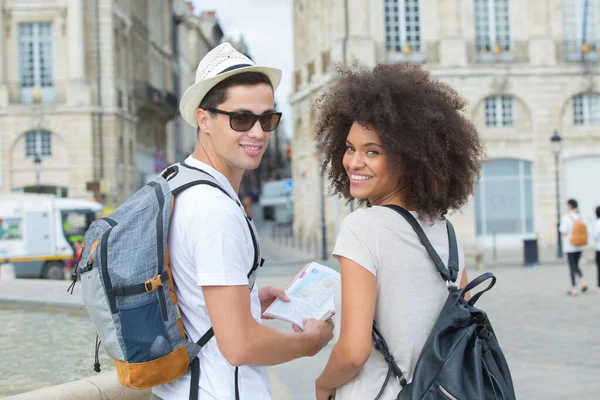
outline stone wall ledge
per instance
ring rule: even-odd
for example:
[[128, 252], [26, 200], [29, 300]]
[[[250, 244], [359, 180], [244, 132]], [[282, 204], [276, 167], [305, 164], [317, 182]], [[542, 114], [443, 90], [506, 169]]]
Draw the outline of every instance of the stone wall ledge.
[[79, 380], [7, 397], [6, 400], [23, 400], [46, 399], [77, 400], [147, 400], [151, 397], [151, 390], [135, 390], [122, 386], [119, 382], [115, 371], [110, 371]]

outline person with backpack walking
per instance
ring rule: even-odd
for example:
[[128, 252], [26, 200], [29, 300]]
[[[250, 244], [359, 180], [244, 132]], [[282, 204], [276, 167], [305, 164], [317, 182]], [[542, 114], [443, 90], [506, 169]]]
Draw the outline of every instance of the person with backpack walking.
[[600, 206], [595, 208], [595, 213], [597, 218], [594, 223], [593, 232], [593, 237], [595, 244], [596, 257], [597, 271], [597, 279], [598, 283], [597, 290], [600, 294]]
[[[307, 319], [303, 332], [280, 332], [261, 324], [261, 313], [277, 298], [288, 300], [282, 290], [269, 287], [258, 288], [253, 284], [261, 264], [252, 261], [260, 252], [254, 230], [237, 195], [244, 171], [258, 168], [272, 132], [279, 124], [282, 115], [274, 110], [274, 93], [280, 81], [281, 70], [260, 66], [224, 42], [208, 53], [199, 63], [195, 82], [182, 96], [180, 110], [183, 117], [199, 133], [193, 154], [181, 165], [211, 175], [219, 185], [196, 185], [178, 193], [173, 210], [168, 242], [169, 256], [176, 294], [183, 317], [183, 328], [191, 341], [197, 342], [203, 337], [210, 338], [200, 351], [199, 399], [226, 399], [271, 399], [269, 378], [265, 367], [316, 354], [333, 338], [333, 323]], [[188, 372], [181, 379], [153, 387], [153, 397], [166, 400], [188, 398], [194, 374]]]
[[[449, 210], [459, 210], [472, 194], [484, 154], [483, 147], [474, 125], [463, 116], [465, 101], [449, 86], [433, 79], [416, 64], [378, 64], [372, 70], [355, 65], [350, 67], [338, 66], [337, 80], [318, 101], [315, 135], [323, 160], [323, 171], [327, 171], [333, 193], [350, 200], [356, 199], [364, 206], [344, 217], [332, 254], [340, 264], [341, 290], [336, 293], [336, 343], [325, 368], [315, 382], [317, 400], [354, 400], [389, 399], [408, 393], [408, 398], [429, 398], [408, 391], [421, 353], [448, 298], [450, 286], [463, 288], [468, 284], [463, 251], [446, 216]], [[451, 399], [455, 388], [440, 386], [434, 389]], [[454, 374], [457, 382], [467, 378], [462, 362]], [[457, 398], [485, 398], [480, 396], [465, 397], [455, 394]], [[440, 375], [430, 369], [429, 375]]]
[[571, 296], [577, 295], [576, 278], [579, 277], [581, 292], [585, 293], [588, 288], [586, 281], [579, 266], [579, 262], [584, 248], [588, 241], [586, 226], [581, 217], [578, 211], [578, 202], [574, 199], [567, 200], [567, 213], [561, 219], [559, 230], [562, 235], [562, 241], [563, 249], [567, 256], [571, 280], [571, 289], [566, 293]]

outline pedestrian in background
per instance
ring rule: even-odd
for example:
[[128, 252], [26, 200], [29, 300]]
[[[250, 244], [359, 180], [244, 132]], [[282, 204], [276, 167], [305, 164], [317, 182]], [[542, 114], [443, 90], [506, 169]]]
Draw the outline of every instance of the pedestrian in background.
[[595, 244], [596, 257], [597, 271], [597, 291], [600, 292], [600, 205], [595, 210], [596, 216], [597, 218], [594, 224], [593, 229], [593, 237]]
[[[393, 210], [383, 205], [397, 205], [409, 210], [418, 221], [437, 253], [446, 265], [449, 255], [449, 240], [445, 217], [449, 210], [458, 210], [467, 202], [480, 169], [483, 151], [475, 126], [464, 117], [465, 101], [450, 87], [433, 79], [416, 64], [379, 64], [373, 70], [359, 67], [339, 67], [337, 80], [317, 103], [318, 115], [315, 131], [334, 194], [350, 200], [355, 198], [369, 207], [355, 210], [343, 220], [333, 254], [340, 264], [341, 290], [336, 293], [336, 342], [326, 367], [315, 383], [317, 399], [355, 400], [374, 399], [382, 388], [389, 367], [380, 351], [374, 351], [371, 334], [374, 321], [385, 338], [390, 352], [408, 380], [411, 381], [418, 358], [448, 295], [447, 287], [410, 224]], [[399, 382], [391, 379], [380, 398], [394, 399], [401, 389]], [[459, 246], [459, 267], [457, 284], [463, 287], [467, 284], [463, 249]]]
[[586, 281], [579, 267], [580, 260], [585, 244], [587, 244], [587, 232], [584, 224], [578, 211], [578, 202], [574, 199], [569, 199], [567, 203], [567, 213], [561, 219], [559, 230], [562, 235], [563, 249], [567, 256], [571, 279], [571, 289], [566, 293], [572, 296], [577, 294], [576, 279], [578, 276], [582, 294], [586, 292], [588, 288]]

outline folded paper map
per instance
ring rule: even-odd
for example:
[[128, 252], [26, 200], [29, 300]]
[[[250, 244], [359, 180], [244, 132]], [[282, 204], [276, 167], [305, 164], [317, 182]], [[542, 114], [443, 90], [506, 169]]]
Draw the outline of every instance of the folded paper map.
[[285, 292], [290, 299], [289, 303], [277, 299], [265, 310], [264, 315], [286, 321], [296, 325], [302, 329], [304, 319], [314, 318], [320, 320], [326, 320], [332, 317], [335, 311], [334, 304], [334, 296], [335, 290], [340, 286], [340, 274], [336, 271], [328, 267], [322, 265], [315, 262], [311, 262], [304, 267], [292, 280], [285, 289]]

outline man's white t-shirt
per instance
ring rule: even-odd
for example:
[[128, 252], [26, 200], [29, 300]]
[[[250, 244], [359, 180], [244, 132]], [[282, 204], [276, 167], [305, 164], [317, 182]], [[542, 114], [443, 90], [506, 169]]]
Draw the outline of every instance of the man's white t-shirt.
[[562, 235], [561, 236], [564, 253], [582, 252], [585, 246], [573, 246], [570, 241], [572, 233], [573, 227], [573, 221], [581, 219], [580, 215], [576, 212], [570, 211], [561, 218], [559, 229]]
[[[247, 276], [254, 260], [254, 248], [242, 205], [231, 185], [224, 175], [209, 166], [190, 156], [184, 161], [192, 167], [199, 168], [211, 174], [236, 202], [217, 189], [208, 185], [199, 185], [189, 188], [177, 196], [173, 210], [169, 235], [169, 252], [172, 274], [186, 332], [191, 341], [198, 341], [211, 326], [201, 286], [230, 285], [249, 285]], [[235, 399], [235, 369], [220, 352], [214, 336], [199, 353], [201, 375], [200, 380], [199, 399]], [[238, 372], [238, 385], [241, 399], [263, 400], [271, 398], [269, 377], [265, 367], [257, 366], [241, 366]], [[165, 400], [184, 399], [189, 398], [191, 376], [190, 372], [175, 382], [154, 387], [153, 393]], [[261, 309], [256, 285], [251, 292], [251, 313], [260, 324]]]
[[[347, 258], [357, 263], [374, 275], [377, 283], [375, 321], [397, 363], [407, 380], [411, 381], [418, 358], [448, 295], [447, 287], [417, 235], [407, 221], [395, 211], [386, 207], [374, 206], [356, 210], [343, 220], [333, 252], [333, 256]], [[389, 369], [381, 352], [373, 348], [371, 354], [362, 369], [352, 380], [337, 388], [335, 400], [362, 400], [375, 398], [382, 387]], [[438, 219], [431, 223], [418, 220], [431, 244], [447, 267], [449, 248], [446, 220]], [[341, 290], [337, 290], [335, 298], [336, 317], [335, 340], [339, 339], [342, 316]], [[397, 380], [391, 378], [381, 398], [386, 399], [396, 398], [401, 389]], [[464, 254], [459, 242], [459, 273], [455, 284], [459, 285], [464, 265]], [[412, 212], [413, 216], [417, 217], [417, 213]]]

